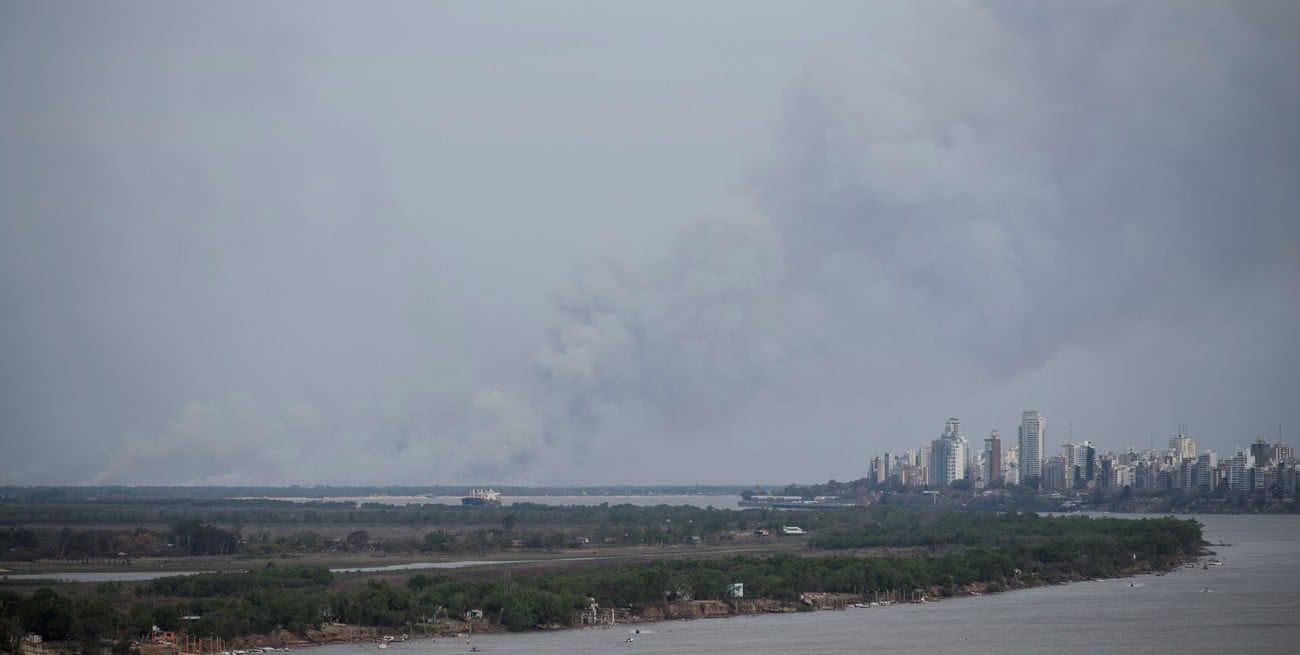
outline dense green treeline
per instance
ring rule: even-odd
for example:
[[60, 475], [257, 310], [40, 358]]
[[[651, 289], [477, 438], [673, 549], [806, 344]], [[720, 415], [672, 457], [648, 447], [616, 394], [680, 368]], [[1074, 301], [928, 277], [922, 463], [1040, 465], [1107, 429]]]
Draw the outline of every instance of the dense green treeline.
[[818, 534], [810, 540], [810, 546], [829, 549], [888, 547], [1006, 546], [1029, 544], [1048, 539], [1127, 540], [1154, 535], [1164, 535], [1179, 542], [1184, 550], [1192, 549], [1201, 536], [1196, 522], [1169, 518], [1136, 520], [1116, 517], [1096, 518], [1085, 515], [1044, 516], [1033, 512], [981, 513], [940, 508], [929, 511], [918, 511], [887, 507], [874, 507], [864, 510], [825, 514], [818, 517]]
[[1091, 518], [1083, 515], [1041, 516], [1032, 512], [996, 514], [963, 512], [954, 510], [917, 511], [883, 507], [856, 514], [841, 513], [825, 517], [816, 535], [809, 540], [810, 547], [835, 550], [874, 548], [911, 548], [927, 554], [921, 561], [940, 560], [958, 587], [976, 581], [1005, 584], [1013, 572], [1026, 575], [1031, 583], [1060, 581], [1081, 577], [1100, 577], [1135, 568], [1153, 570], [1168, 568], [1201, 548], [1201, 527], [1193, 521], [1169, 518], [1153, 519]]
[[[377, 505], [326, 507], [313, 503], [287, 503], [273, 511], [262, 506], [262, 501], [229, 501], [218, 506], [198, 507], [187, 512], [140, 509], [117, 515], [118, 509], [0, 504], [0, 520], [16, 526], [0, 530], [0, 559], [111, 557], [124, 552], [128, 557], [245, 554], [257, 556], [291, 553], [365, 549], [392, 552], [433, 551], [451, 553], [480, 553], [512, 547], [556, 548], [568, 545], [572, 537], [585, 536], [596, 543], [649, 544], [679, 542], [688, 535], [719, 536], [727, 530], [741, 530], [770, 519], [772, 510], [735, 511], [689, 506], [553, 506], [521, 502], [509, 507], [467, 507], [440, 505], [404, 506]], [[342, 538], [342, 529], [379, 526], [428, 527], [429, 533], [408, 532], [404, 537], [347, 544]], [[20, 527], [24, 522], [46, 525], [64, 523], [90, 527], [36, 530]], [[140, 526], [162, 523], [168, 530], [151, 530]], [[339, 536], [326, 538], [322, 533], [332, 532]], [[98, 512], [93, 520], [78, 522]]]
[[334, 580], [334, 574], [320, 566], [290, 566], [280, 567], [269, 565], [264, 569], [253, 573], [235, 572], [217, 572], [186, 576], [173, 576], [160, 578], [141, 584], [137, 589], [137, 595], [197, 597], [228, 596], [266, 590], [318, 587], [328, 587]]
[[[311, 504], [283, 508], [277, 534], [249, 521], [259, 517], [271, 521], [260, 508], [223, 508], [213, 514], [179, 518], [162, 531], [134, 528], [35, 530], [19, 527], [0, 530], [0, 546], [6, 559], [212, 555], [278, 556], [316, 552], [382, 551], [408, 553], [481, 554], [508, 549], [556, 549], [577, 543], [601, 545], [648, 545], [679, 544], [696, 535], [711, 544], [760, 527], [773, 528], [796, 522], [812, 534], [810, 546], [827, 549], [890, 547], [942, 548], [980, 543], [993, 546], [1026, 545], [1047, 538], [1047, 530], [1123, 536], [1135, 522], [1127, 519], [1089, 519], [1080, 515], [1050, 522], [1031, 512], [980, 513], [941, 507], [914, 509], [891, 506], [871, 506], [792, 513], [769, 509], [727, 510], [686, 506], [553, 506], [523, 503], [508, 507], [469, 508], [438, 505], [336, 509], [325, 512]], [[343, 532], [347, 527], [397, 525], [413, 528], [379, 540], [363, 529]], [[230, 523], [213, 522], [208, 519], [230, 519]]]
[[508, 514], [513, 514], [519, 523], [580, 525], [586, 523], [641, 521], [645, 518], [692, 519], [718, 509], [666, 505], [643, 507], [632, 505], [560, 506], [521, 502], [505, 507], [467, 507], [436, 504], [397, 506], [378, 503], [299, 502], [255, 500], [188, 501], [174, 506], [141, 501], [138, 505], [117, 503], [47, 504], [0, 502], [0, 525], [19, 526], [26, 524], [123, 525], [169, 524], [192, 519], [206, 524], [252, 526], [271, 525], [278, 526], [457, 525], [495, 523]]

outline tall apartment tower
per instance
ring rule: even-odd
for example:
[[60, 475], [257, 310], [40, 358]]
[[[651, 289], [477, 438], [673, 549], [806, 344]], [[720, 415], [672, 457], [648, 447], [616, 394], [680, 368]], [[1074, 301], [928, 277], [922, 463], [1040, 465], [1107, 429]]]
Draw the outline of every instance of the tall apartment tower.
[[1043, 476], [1045, 433], [1045, 421], [1038, 410], [1030, 410], [1022, 412], [1022, 422], [1019, 428], [1019, 471], [1021, 480], [1029, 476]]
[[984, 464], [985, 469], [983, 477], [986, 484], [1003, 478], [1002, 469], [1002, 463], [1001, 444], [996, 430], [992, 430], [991, 435], [984, 440], [984, 453], [985, 451]]
[[943, 436], [931, 442], [927, 479], [928, 483], [935, 486], [947, 486], [958, 480], [965, 479], [967, 442], [960, 434], [960, 421], [953, 417], [946, 421]]
[[1250, 453], [1254, 460], [1255, 466], [1260, 468], [1268, 466], [1274, 458], [1275, 450], [1274, 446], [1270, 445], [1265, 439], [1260, 438], [1254, 443], [1250, 445]]
[[945, 429], [943, 434], [943, 438], [956, 439], [960, 437], [960, 419], [953, 417], [955, 418], [949, 418], [945, 423]]
[[1178, 435], [1169, 439], [1170, 450], [1178, 460], [1195, 459], [1197, 456], [1197, 445], [1195, 441], [1189, 438], [1180, 430]]
[[1020, 484], [1019, 456], [1019, 445], [1013, 444], [1002, 453], [1004, 473], [1004, 477], [1007, 484]]

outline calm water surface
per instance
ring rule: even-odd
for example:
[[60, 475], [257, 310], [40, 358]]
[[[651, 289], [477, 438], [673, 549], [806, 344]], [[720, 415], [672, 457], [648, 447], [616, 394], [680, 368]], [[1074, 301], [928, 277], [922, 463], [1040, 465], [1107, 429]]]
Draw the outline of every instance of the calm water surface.
[[[9, 580], [29, 581], [34, 580], [52, 580], [72, 582], [146, 581], [160, 578], [218, 572], [214, 570], [194, 571], [82, 571], [23, 574], [7, 574], [0, 577]], [[525, 563], [535, 563], [536, 559], [513, 559], [511, 560], [461, 560], [430, 562], [416, 562], [382, 566], [339, 568], [329, 569], [335, 573], [380, 573], [410, 570], [445, 569], [457, 569], [478, 566], [506, 566]], [[573, 557], [569, 558], [557, 558], [549, 561], [583, 561], [597, 558], [591, 557]]]

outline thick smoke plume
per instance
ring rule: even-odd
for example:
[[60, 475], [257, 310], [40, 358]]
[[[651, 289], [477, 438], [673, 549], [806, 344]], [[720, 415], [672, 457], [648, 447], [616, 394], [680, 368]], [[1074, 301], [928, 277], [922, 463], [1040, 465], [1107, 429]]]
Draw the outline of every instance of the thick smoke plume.
[[[0, 482], [351, 483], [785, 482], [861, 475], [872, 452], [911, 448], [937, 435], [946, 416], [962, 415], [971, 434], [1001, 428], [1029, 406], [1045, 410], [1053, 447], [1066, 421], [1107, 448], [1140, 445], [1182, 421], [1214, 432], [1195, 436], [1221, 451], [1260, 435], [1247, 416], [1272, 426], [1300, 386], [1300, 220], [1300, 85], [1294, 84], [1300, 5], [1291, 2], [977, 3], [921, 4], [890, 12], [851, 49], [816, 54], [774, 100], [767, 136], [742, 163], [731, 195], [691, 220], [665, 216], [672, 241], [604, 252], [543, 304], [534, 274], [472, 267], [518, 240], [545, 252], [564, 238], [555, 209], [519, 216], [459, 200], [439, 178], [489, 159], [473, 191], [483, 198], [540, 192], [529, 181], [565, 168], [563, 134], [544, 153], [479, 151], [449, 164], [426, 154], [465, 138], [458, 128], [425, 133], [450, 106], [452, 71], [392, 80], [339, 56], [329, 74], [354, 76], [339, 97], [312, 97], [314, 51], [275, 46], [275, 65], [220, 59], [215, 72], [258, 81], [257, 102], [204, 123], [119, 124], [104, 133], [106, 152], [136, 152], [152, 169], [105, 165], [16, 132], [0, 177], [0, 209], [23, 220], [2, 226], [0, 252], [13, 337], [0, 353], [12, 365], [1, 396], [7, 444], [20, 445], [64, 413], [87, 417], [57, 443], [80, 443], [98, 416], [115, 416], [90, 448], [107, 460], [60, 467], [26, 455], [0, 463]], [[468, 135], [485, 116], [515, 137], [550, 125], [488, 81], [476, 80], [460, 93], [486, 99], [458, 119]], [[386, 84], [430, 86], [408, 106], [385, 107]], [[353, 120], [368, 104], [412, 131], [386, 137], [379, 119]], [[170, 80], [147, 50], [127, 70]], [[134, 106], [106, 92], [105, 116], [133, 116]], [[61, 282], [47, 265], [47, 244], [76, 275]], [[60, 403], [60, 383], [85, 378], [92, 389]], [[618, 225], [629, 218], [614, 211], [583, 225]], [[455, 60], [399, 51], [393, 62]], [[521, 270], [548, 260], [520, 246]], [[574, 207], [600, 194], [574, 183]], [[191, 205], [211, 210], [191, 222], [177, 218]], [[164, 98], [210, 96], [185, 86]], [[75, 195], [48, 181], [79, 180]], [[485, 240], [471, 226], [495, 219]], [[514, 157], [529, 174], [506, 176]], [[635, 188], [659, 189], [649, 173]]]

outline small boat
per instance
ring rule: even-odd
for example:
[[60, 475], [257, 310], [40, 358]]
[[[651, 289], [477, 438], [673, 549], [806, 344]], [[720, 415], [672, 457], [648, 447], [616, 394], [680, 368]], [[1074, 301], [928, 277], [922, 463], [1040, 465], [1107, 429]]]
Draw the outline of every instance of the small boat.
[[1223, 565], [1222, 561], [1216, 558], [1211, 558], [1207, 563], [1208, 565], [1213, 566], [1219, 566]]

